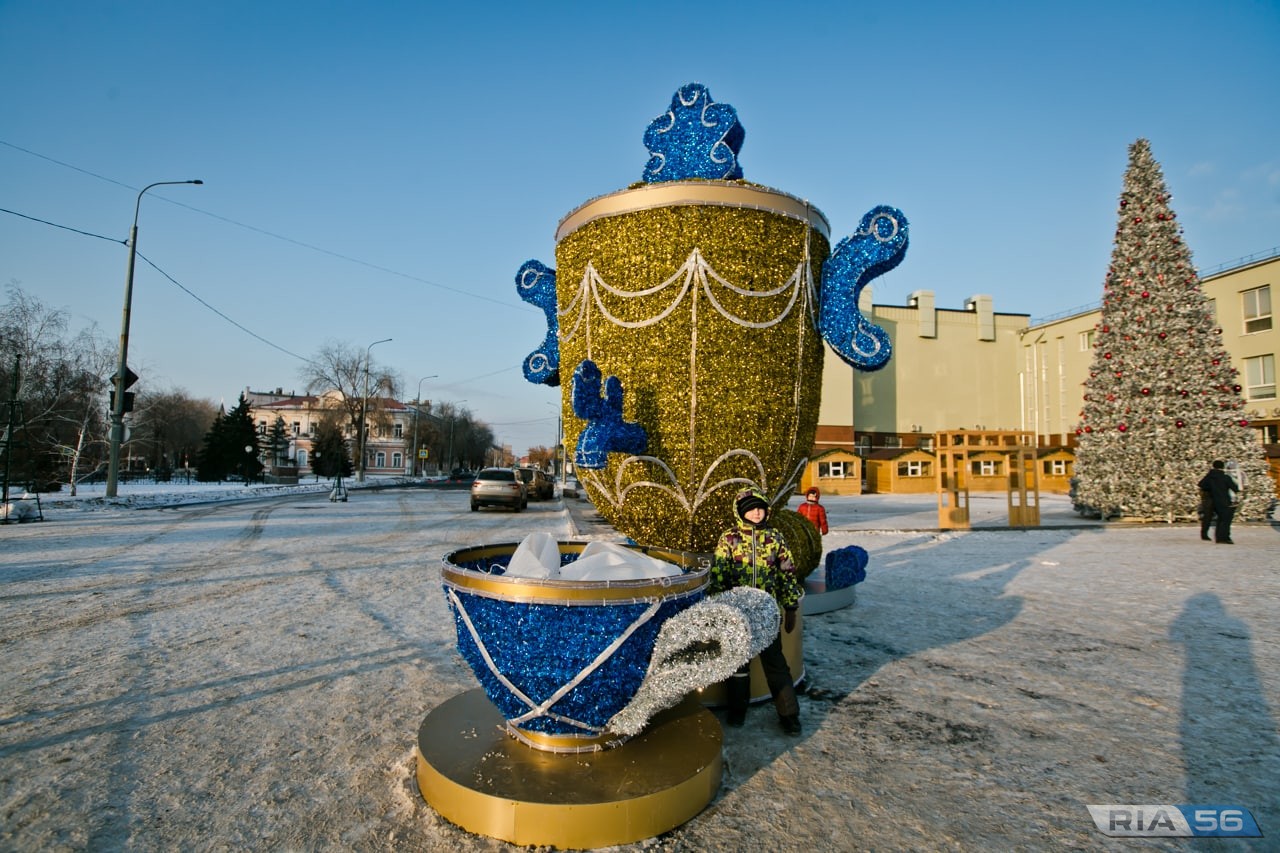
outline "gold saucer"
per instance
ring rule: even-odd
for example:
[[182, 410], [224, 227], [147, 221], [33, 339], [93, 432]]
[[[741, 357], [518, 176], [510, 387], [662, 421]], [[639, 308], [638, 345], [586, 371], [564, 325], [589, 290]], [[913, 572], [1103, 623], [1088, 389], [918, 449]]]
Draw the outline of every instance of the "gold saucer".
[[467, 831], [522, 845], [591, 848], [634, 842], [668, 831], [697, 815], [715, 796], [722, 778], [721, 729], [716, 717], [692, 699], [658, 715], [641, 734], [619, 746], [597, 752], [570, 754], [547, 753], [524, 745], [505, 732], [505, 721], [478, 687], [447, 700], [428, 714], [418, 732], [417, 782], [424, 799], [443, 817]]

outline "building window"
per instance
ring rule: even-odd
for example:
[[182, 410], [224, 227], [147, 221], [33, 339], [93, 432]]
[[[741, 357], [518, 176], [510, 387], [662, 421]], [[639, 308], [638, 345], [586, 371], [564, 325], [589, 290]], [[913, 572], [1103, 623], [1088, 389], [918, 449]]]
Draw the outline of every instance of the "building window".
[[403, 437], [403, 424], [398, 422], [393, 425], [393, 437], [398, 439]]
[[1276, 395], [1275, 376], [1275, 357], [1272, 353], [1244, 359], [1247, 398], [1251, 400], [1275, 399]]
[[974, 460], [971, 464], [971, 470], [974, 476], [988, 477], [999, 476], [1001, 473], [1001, 462], [998, 460]]
[[386, 467], [386, 454], [382, 451], [378, 451], [375, 455], [374, 467], [381, 468]]
[[1054, 459], [1052, 460], [1044, 460], [1043, 465], [1044, 475], [1049, 476], [1062, 477], [1067, 475], [1067, 461], [1063, 459]]
[[292, 433], [295, 437], [301, 435], [301, 425], [299, 421], [293, 421], [291, 427], [292, 425]]
[[912, 461], [900, 461], [897, 465], [897, 472], [899, 477], [927, 477], [931, 476], [931, 467], [929, 461], [925, 460], [916, 460]]
[[258, 430], [257, 430], [260, 435], [265, 435], [267, 431], [267, 424], [265, 420], [258, 421]]
[[308, 457], [308, 452], [304, 449], [298, 449], [296, 452], [296, 460], [298, 467], [303, 468], [307, 467]]
[[836, 461], [832, 462], [818, 462], [818, 474], [819, 478], [843, 478], [847, 476], [846, 471], [846, 461]]
[[1241, 292], [1244, 323], [1244, 333], [1249, 334], [1272, 329], [1272, 316], [1269, 284], [1264, 286]]
[[896, 435], [888, 435], [884, 437], [884, 447], [891, 448], [897, 448], [901, 447], [901, 438]]
[[1095, 331], [1093, 329], [1079, 333], [1079, 350], [1083, 352], [1091, 350], [1094, 344]]
[[403, 455], [399, 452], [392, 453], [392, 467], [395, 469], [399, 469], [403, 467]]

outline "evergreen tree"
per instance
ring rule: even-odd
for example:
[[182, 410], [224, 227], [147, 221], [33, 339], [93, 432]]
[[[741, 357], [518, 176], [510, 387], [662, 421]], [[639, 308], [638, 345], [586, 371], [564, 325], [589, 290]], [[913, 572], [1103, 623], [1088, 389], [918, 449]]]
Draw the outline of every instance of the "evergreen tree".
[[242, 392], [235, 408], [228, 412], [224, 422], [223, 447], [228, 470], [236, 473], [245, 480], [246, 484], [260, 473], [264, 467], [259, 458], [261, 451], [258, 432], [253, 421], [251, 406]]
[[1085, 390], [1076, 467], [1078, 499], [1109, 517], [1118, 515], [1166, 520], [1194, 516], [1199, 502], [1197, 483], [1216, 459], [1238, 462], [1244, 482], [1239, 518], [1264, 519], [1275, 493], [1260, 443], [1244, 416], [1241, 388], [1206, 299], [1171, 206], [1163, 175], [1144, 138], [1133, 143], [1120, 201], [1113, 253], [1105, 282], [1101, 319], [1095, 331], [1093, 361]]
[[218, 413], [205, 436], [196, 457], [197, 479], [202, 482], [219, 482], [226, 479], [228, 472], [223, 456], [225, 412], [220, 405]]
[[319, 475], [325, 477], [350, 476], [353, 468], [342, 432], [335, 418], [326, 417], [318, 424], [312, 444], [312, 469]]
[[283, 418], [278, 415], [271, 427], [265, 443], [264, 449], [268, 452], [274, 467], [278, 467], [282, 465], [288, 451], [289, 439]]
[[259, 437], [253, 422], [250, 405], [242, 393], [236, 407], [216, 418], [205, 438], [197, 459], [197, 478], [202, 481], [211, 482], [221, 481], [232, 475], [243, 477], [246, 483], [263, 469], [259, 456]]

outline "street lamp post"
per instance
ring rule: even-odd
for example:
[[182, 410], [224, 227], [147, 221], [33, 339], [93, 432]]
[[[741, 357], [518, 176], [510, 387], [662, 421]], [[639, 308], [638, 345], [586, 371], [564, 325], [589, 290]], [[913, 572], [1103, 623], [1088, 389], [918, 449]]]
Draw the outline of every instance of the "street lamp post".
[[419, 420], [419, 412], [421, 401], [421, 388], [422, 382], [428, 379], [438, 378], [438, 374], [424, 377], [419, 380], [415, 400], [413, 428], [412, 474], [415, 478], [417, 476], [418, 466]]
[[357, 474], [357, 482], [365, 482], [365, 439], [369, 385], [370, 361], [372, 346], [393, 340], [389, 338], [373, 342], [366, 348], [366, 355], [364, 385], [364, 392], [362, 400], [360, 422], [359, 426], [360, 430], [358, 438], [359, 444], [359, 458]]
[[121, 331], [119, 349], [118, 368], [113, 380], [115, 396], [111, 414], [111, 424], [109, 442], [109, 459], [105, 495], [109, 497], [117, 497], [121, 445], [123, 441], [123, 419], [125, 407], [125, 396], [126, 378], [128, 374], [127, 357], [131, 310], [132, 293], [138, 230], [137, 225], [142, 197], [147, 191], [156, 186], [186, 184], [202, 185], [202, 180], [195, 180], [155, 182], [146, 186], [138, 193], [135, 205], [135, 215], [130, 233]]

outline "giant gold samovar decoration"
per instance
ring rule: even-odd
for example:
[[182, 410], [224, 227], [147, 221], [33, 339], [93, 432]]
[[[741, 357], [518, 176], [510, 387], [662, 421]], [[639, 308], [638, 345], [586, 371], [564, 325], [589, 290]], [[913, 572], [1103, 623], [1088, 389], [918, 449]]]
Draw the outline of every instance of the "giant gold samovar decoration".
[[900, 263], [908, 244], [907, 220], [895, 207], [879, 206], [866, 213], [855, 232], [830, 247], [830, 228], [824, 215], [804, 199], [745, 181], [737, 158], [745, 134], [732, 106], [713, 102], [706, 87], [693, 82], [676, 91], [668, 111], [648, 125], [644, 141], [651, 154], [640, 184], [587, 201], [562, 219], [556, 233], [556, 268], [528, 260], [515, 276], [519, 295], [545, 311], [549, 327], [542, 345], [524, 361], [527, 380], [561, 387], [566, 447], [573, 446], [577, 475], [600, 514], [637, 544], [700, 552], [712, 551], [720, 532], [732, 522], [731, 497], [747, 484], [771, 496], [773, 524], [782, 528], [804, 573], [815, 567], [821, 549], [808, 524], [785, 508], [812, 450], [820, 399], [824, 339], [849, 365], [871, 371], [887, 363], [892, 349], [885, 331], [867, 321], [858, 308], [858, 295], [868, 281]]

